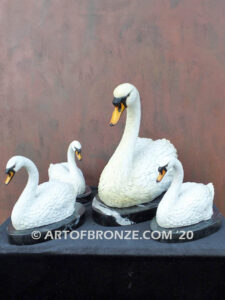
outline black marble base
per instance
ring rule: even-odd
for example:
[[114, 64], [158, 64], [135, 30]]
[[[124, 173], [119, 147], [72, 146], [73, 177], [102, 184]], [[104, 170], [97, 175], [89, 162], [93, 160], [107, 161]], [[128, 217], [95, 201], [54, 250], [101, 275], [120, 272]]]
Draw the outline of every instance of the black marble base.
[[92, 213], [94, 221], [97, 223], [104, 226], [124, 226], [142, 222], [150, 220], [155, 216], [158, 205], [162, 198], [164, 193], [157, 198], [150, 202], [134, 206], [125, 208], [118, 208], [110, 207], [104, 204], [100, 199], [98, 195], [95, 196], [92, 203]]
[[[80, 203], [76, 203], [76, 208], [74, 214], [67, 218], [58, 222], [52, 224], [46, 225], [39, 227], [23, 230], [16, 230], [13, 226], [11, 222], [7, 228], [8, 239], [11, 244], [22, 245], [28, 245], [35, 244], [47, 241], [52, 239], [52, 237], [55, 237], [56, 230], [60, 235], [60, 231], [70, 231], [75, 229], [83, 223], [85, 215], [85, 207]], [[62, 237], [63, 239], [63, 234]]]
[[77, 196], [76, 201], [84, 204], [90, 201], [91, 201], [92, 197], [92, 191], [90, 186], [86, 185], [86, 189], [84, 194], [81, 194]]
[[152, 238], [157, 241], [167, 243], [179, 243], [191, 241], [203, 238], [219, 230], [221, 226], [223, 217], [216, 207], [214, 207], [213, 212], [211, 219], [193, 225], [181, 227], [173, 228], [165, 228], [161, 227], [157, 224], [156, 217], [150, 222], [150, 226], [151, 234]]

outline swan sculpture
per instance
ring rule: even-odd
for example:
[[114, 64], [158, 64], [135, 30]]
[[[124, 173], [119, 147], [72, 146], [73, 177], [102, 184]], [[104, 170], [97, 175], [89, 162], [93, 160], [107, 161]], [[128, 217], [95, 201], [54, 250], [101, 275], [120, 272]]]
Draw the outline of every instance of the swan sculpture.
[[6, 169], [7, 177], [5, 183], [6, 185], [10, 183], [15, 173], [19, 171], [23, 167], [25, 168], [28, 174], [28, 181], [26, 186], [16, 203], [12, 211], [11, 218], [12, 224], [16, 230], [23, 230], [50, 224], [60, 221], [74, 214], [76, 194], [74, 188], [69, 184], [58, 181], [46, 182], [38, 185], [39, 179], [39, 175], [38, 170], [34, 163], [28, 158], [21, 156], [14, 156], [7, 162]]
[[156, 220], [159, 226], [166, 228], [171, 228], [192, 225], [211, 218], [213, 213], [214, 188], [212, 182], [206, 185], [201, 183], [195, 183], [189, 182], [183, 183], [183, 178], [184, 174], [182, 165], [179, 160], [174, 158], [170, 158], [159, 167], [159, 174], [156, 182], [160, 182], [166, 179], [166, 175], [169, 170], [173, 169], [173, 179], [171, 184], [158, 206], [156, 214]]
[[127, 117], [125, 129], [121, 140], [116, 150], [101, 174], [98, 189], [100, 199], [108, 206], [122, 208], [142, 204], [153, 200], [166, 190], [171, 182], [172, 177], [169, 173], [167, 179], [158, 185], [155, 179], [158, 173], [158, 163], [164, 156], [174, 158], [178, 156], [175, 148], [167, 139], [162, 139], [154, 141], [150, 139], [138, 137], [141, 117], [141, 106], [139, 93], [136, 87], [129, 83], [125, 83], [116, 87], [114, 93], [113, 105], [115, 106], [110, 125], [113, 126], [117, 124], [123, 111], [127, 108]]
[[64, 182], [71, 183], [77, 192], [77, 195], [80, 195], [84, 193], [86, 188], [85, 181], [82, 171], [78, 168], [75, 159], [75, 153], [79, 161], [82, 159], [81, 152], [82, 148], [80, 142], [78, 141], [74, 141], [72, 142], [71, 142], [68, 148], [67, 154], [67, 158], [68, 162], [54, 164], [50, 164], [48, 171], [49, 176], [49, 180], [58, 180]]

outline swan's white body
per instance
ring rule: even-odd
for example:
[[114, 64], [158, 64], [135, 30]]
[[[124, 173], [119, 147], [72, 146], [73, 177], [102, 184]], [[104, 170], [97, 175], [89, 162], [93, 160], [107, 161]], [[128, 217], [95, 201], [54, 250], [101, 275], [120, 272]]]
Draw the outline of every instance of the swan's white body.
[[12, 160], [16, 161], [17, 172], [21, 167], [25, 167], [28, 173], [28, 181], [26, 186], [16, 203], [12, 211], [11, 218], [14, 228], [18, 230], [22, 230], [41, 226], [54, 223], [62, 220], [74, 214], [76, 194], [73, 187], [69, 184], [56, 181], [48, 182], [38, 185], [39, 179], [39, 173], [34, 163], [30, 160], [21, 156], [15, 156], [9, 160], [7, 166], [13, 165]]
[[54, 180], [58, 180], [62, 182], [71, 183], [78, 195], [85, 193], [86, 186], [84, 177], [82, 172], [77, 166], [75, 159], [75, 153], [74, 144], [76, 145], [77, 141], [73, 141], [69, 146], [67, 153], [67, 158], [68, 162], [54, 164], [50, 164], [48, 171], [49, 179], [50, 181]]
[[[148, 202], [153, 200], [167, 189], [173, 177], [168, 173], [167, 180], [161, 183], [156, 184], [156, 179], [158, 172], [159, 161], [165, 156], [168, 157], [177, 157], [176, 149], [168, 140], [164, 139], [154, 141], [150, 139], [138, 137], [140, 124], [141, 114], [140, 96], [136, 88], [130, 84], [126, 84], [125, 89], [129, 89], [130, 95], [132, 102], [127, 105], [127, 118], [124, 133], [119, 145], [103, 171], [100, 178], [98, 189], [100, 199], [107, 205], [113, 207], [128, 207]], [[114, 97], [121, 97], [121, 95], [115, 95], [117, 92], [117, 88], [114, 92]], [[119, 94], [124, 92], [120, 89]]]
[[183, 183], [183, 169], [182, 165], [179, 160], [175, 159], [170, 162], [170, 166], [173, 166], [174, 170], [174, 176], [171, 185], [159, 204], [157, 209], [156, 218], [158, 225], [165, 228], [170, 228], [186, 226], [198, 223], [202, 221], [210, 219], [213, 213], [214, 188], [212, 183], [207, 184], [207, 185], [199, 183], [193, 183], [191, 182]]

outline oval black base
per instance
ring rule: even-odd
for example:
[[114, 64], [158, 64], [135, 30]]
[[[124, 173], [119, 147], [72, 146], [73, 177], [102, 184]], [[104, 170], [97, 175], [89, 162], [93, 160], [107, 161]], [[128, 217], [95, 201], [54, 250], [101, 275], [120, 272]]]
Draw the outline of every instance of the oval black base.
[[134, 206], [125, 208], [118, 208], [110, 207], [104, 204], [100, 199], [98, 195], [95, 196], [92, 203], [92, 213], [94, 221], [97, 223], [104, 226], [124, 226], [142, 222], [150, 220], [155, 216], [158, 205], [162, 198], [164, 193], [157, 198], [150, 202]]
[[86, 185], [86, 188], [85, 193], [77, 196], [76, 201], [84, 204], [90, 201], [91, 201], [92, 197], [92, 191], [90, 186]]
[[55, 231], [64, 231], [68, 230], [70, 231], [75, 229], [83, 223], [85, 215], [85, 207], [80, 203], [75, 203], [75, 210], [74, 214], [69, 217], [58, 222], [43, 226], [24, 230], [16, 230], [13, 226], [11, 221], [7, 229], [8, 239], [11, 244], [22, 245], [29, 245], [47, 241], [51, 239]]
[[159, 226], [156, 220], [156, 216], [150, 223], [151, 234], [154, 240], [161, 242], [170, 243], [179, 243], [191, 241], [199, 239], [207, 236], [219, 230], [222, 224], [222, 219], [223, 217], [216, 207], [214, 207], [213, 212], [211, 219], [193, 225], [181, 227], [173, 228], [164, 228]]

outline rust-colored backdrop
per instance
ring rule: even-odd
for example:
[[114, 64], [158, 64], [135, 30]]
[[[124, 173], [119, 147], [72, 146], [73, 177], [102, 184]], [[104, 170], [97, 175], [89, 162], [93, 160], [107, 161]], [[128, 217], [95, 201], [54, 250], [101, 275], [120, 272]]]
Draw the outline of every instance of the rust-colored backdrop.
[[224, 16], [225, 1], [221, 0], [184, 1], [180, 0], [112, 0], [82, 0], [78, 1], [66, 0], [2, 0], [0, 4], [0, 138], [1, 148], [0, 173], [0, 222], [8, 217], [15, 202], [25, 185], [27, 176], [24, 171], [19, 172], [9, 186], [3, 186], [5, 164], [11, 156], [17, 154], [31, 158], [39, 168], [41, 181], [47, 181], [47, 170], [49, 163], [65, 161], [68, 144], [74, 139], [80, 140], [83, 146], [83, 160], [80, 164], [89, 185], [97, 185], [101, 171], [117, 145], [123, 132], [125, 116], [117, 127], [111, 129], [108, 125], [113, 107], [111, 103], [113, 90], [118, 83], [131, 82], [139, 89], [142, 100], [142, 116], [141, 135], [155, 139], [163, 137], [170, 139], [177, 148], [185, 171], [185, 180], [207, 183], [211, 181], [215, 184], [216, 192], [215, 202], [220, 209], [225, 214], [224, 177], [225, 141], [224, 137], [225, 115], [225, 20]]

